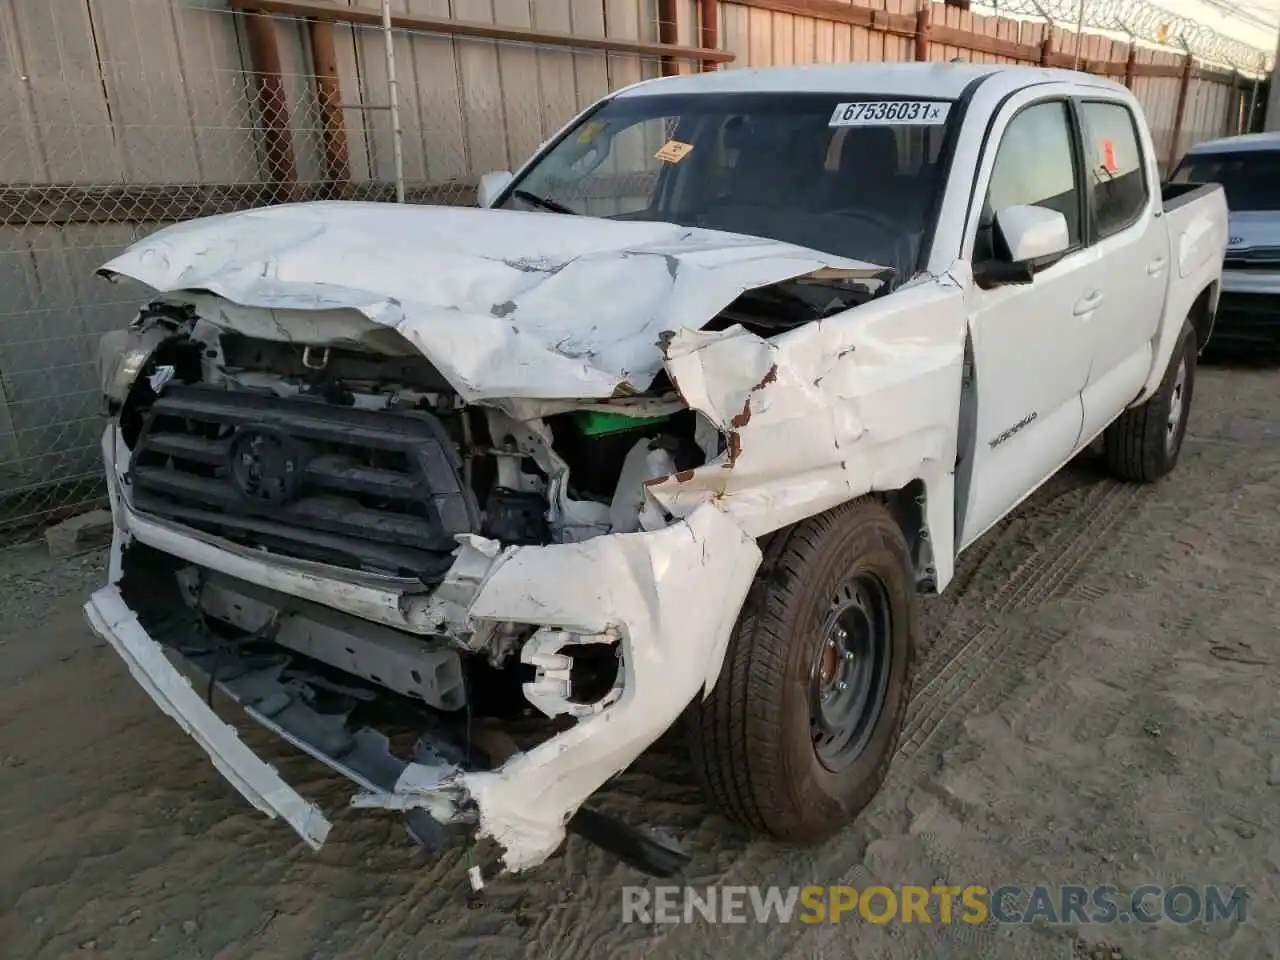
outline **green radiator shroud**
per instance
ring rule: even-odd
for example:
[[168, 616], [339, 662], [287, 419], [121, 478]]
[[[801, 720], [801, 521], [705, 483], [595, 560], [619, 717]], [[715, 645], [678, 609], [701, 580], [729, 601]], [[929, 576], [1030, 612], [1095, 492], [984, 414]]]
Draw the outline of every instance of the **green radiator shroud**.
[[577, 411], [575, 415], [575, 422], [585, 436], [604, 436], [633, 430], [659, 423], [669, 419], [671, 414], [649, 417], [636, 417], [618, 413], [610, 413], [598, 411]]

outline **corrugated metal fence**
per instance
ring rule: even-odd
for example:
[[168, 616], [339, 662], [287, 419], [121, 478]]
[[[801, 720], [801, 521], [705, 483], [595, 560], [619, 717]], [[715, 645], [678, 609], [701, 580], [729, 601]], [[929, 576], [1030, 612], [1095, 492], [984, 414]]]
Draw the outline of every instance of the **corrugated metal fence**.
[[[99, 496], [97, 337], [131, 318], [142, 292], [95, 278], [94, 269], [131, 241], [163, 225], [195, 216], [292, 199], [394, 197], [394, 159], [386, 51], [378, 0], [331, 4], [262, 0], [9, 0], [0, 3], [0, 534], [32, 529]], [[1234, 75], [1200, 70], [1186, 58], [1087, 35], [1077, 52], [1074, 34], [1036, 23], [975, 15], [937, 4], [918, 14], [909, 0], [887, 0], [873, 7], [821, 0], [393, 0], [393, 46], [403, 147], [403, 182], [410, 202], [473, 203], [475, 177], [484, 171], [514, 167], [573, 114], [609, 90], [665, 72], [811, 62], [918, 59], [1069, 64], [1078, 52], [1084, 68], [1130, 82], [1144, 105], [1164, 159], [1193, 142], [1238, 128], [1250, 87]]]

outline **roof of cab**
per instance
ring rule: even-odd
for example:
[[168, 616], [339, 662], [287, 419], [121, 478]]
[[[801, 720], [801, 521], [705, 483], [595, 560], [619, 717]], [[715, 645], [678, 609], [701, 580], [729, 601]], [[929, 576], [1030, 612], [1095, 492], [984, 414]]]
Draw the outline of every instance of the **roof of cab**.
[[1124, 88], [1113, 81], [1073, 71], [997, 64], [895, 62], [891, 63], [842, 63], [722, 70], [643, 81], [619, 92], [618, 97], [684, 93], [689, 94], [751, 92], [839, 93], [956, 99], [972, 81], [998, 73], [1004, 74], [1015, 86], [1056, 81], [1068, 81], [1106, 87]]
[[1239, 135], [1207, 141], [1194, 145], [1189, 152], [1193, 154], [1260, 151], [1280, 149], [1280, 131]]

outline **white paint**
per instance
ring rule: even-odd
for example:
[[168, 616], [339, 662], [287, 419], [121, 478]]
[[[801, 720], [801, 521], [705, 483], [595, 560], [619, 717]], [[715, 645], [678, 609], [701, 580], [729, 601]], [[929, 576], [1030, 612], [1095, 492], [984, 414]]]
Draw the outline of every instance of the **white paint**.
[[997, 211], [995, 218], [1010, 253], [1010, 258], [1014, 263], [1030, 261], [1062, 253], [1070, 246], [1067, 219], [1059, 212], [1035, 205], [1013, 205]]
[[[1150, 143], [1140, 104], [1124, 86], [1105, 78], [1062, 70], [1027, 67], [1003, 68], [977, 65], [977, 69], [995, 70], [974, 91], [956, 140], [955, 152], [936, 225], [933, 246], [928, 255], [928, 270], [937, 276], [950, 271], [957, 260], [969, 261], [980, 208], [980, 199], [985, 196], [986, 176], [1003, 132], [1019, 108], [1036, 101], [1055, 98], [1082, 97], [1124, 104], [1136, 112], [1145, 143]], [[1152, 185], [1160, 183], [1153, 150], [1146, 155]]]
[[950, 580], [953, 556], [951, 545], [956, 428], [965, 335], [963, 292], [953, 284], [929, 280], [847, 312], [766, 340], [736, 327], [717, 333], [681, 333], [669, 345], [667, 367], [687, 403], [731, 436], [727, 452], [686, 476], [677, 475], [647, 487], [646, 494], [678, 517], [711, 502], [756, 537], [871, 491], [898, 489], [919, 478], [926, 485], [926, 515], [939, 588]]
[[[1161, 381], [1176, 339], [1196, 297], [1219, 278], [1225, 241], [1226, 213], [1220, 191], [1162, 212], [1156, 153], [1139, 104], [1129, 91], [1114, 82], [1053, 70], [1043, 83], [1019, 89], [1012, 74], [1001, 73], [979, 87], [959, 137], [929, 263], [952, 274], [966, 287], [976, 382], [972, 441], [961, 448], [961, 486], [965, 494], [959, 545], [966, 547], [1039, 487], [1127, 406], [1146, 399]], [[1090, 246], [1071, 251], [1050, 267], [1036, 273], [1033, 283], [982, 290], [972, 285], [969, 260], [998, 145], [1017, 112], [1035, 104], [1084, 96], [1125, 106], [1136, 117], [1150, 202], [1136, 226]], [[1200, 267], [1190, 276], [1174, 276], [1171, 259], [1187, 245], [1187, 236], [1200, 236]]]
[[479, 180], [477, 191], [477, 206], [484, 208], [490, 207], [496, 199], [513, 179], [511, 171], [493, 171], [482, 175]]
[[323, 814], [284, 782], [273, 769], [242, 743], [235, 729], [224, 723], [192, 688], [190, 682], [169, 662], [160, 646], [148, 636], [113, 584], [96, 591], [83, 608], [93, 630], [113, 646], [143, 690], [205, 750], [221, 774], [255, 807], [272, 818], [282, 817], [314, 850], [321, 847], [331, 826]]
[[1168, 234], [1169, 257], [1177, 259], [1177, 277], [1172, 269], [1166, 271], [1167, 287], [1160, 326], [1153, 340], [1150, 370], [1135, 403], [1145, 400], [1157, 390], [1166, 370], [1184, 323], [1197, 298], [1207, 289], [1226, 287], [1226, 275], [1223, 271], [1223, 259], [1228, 235], [1228, 213], [1225, 196], [1221, 190], [1213, 190], [1206, 196], [1166, 211], [1161, 219]]
[[471, 608], [473, 617], [533, 622], [585, 634], [614, 630], [622, 637], [624, 682], [618, 702], [529, 751], [514, 756], [496, 772], [465, 774], [461, 781], [481, 810], [481, 832], [503, 845], [505, 867], [517, 871], [539, 863], [561, 845], [566, 817], [609, 778], [623, 770], [670, 726], [703, 685], [707, 672], [717, 672], [735, 619], [761, 558], [756, 542], [720, 510], [706, 504], [682, 521], [659, 531], [599, 537], [583, 543], [521, 548], [488, 580]]
[[[720, 72], [646, 82], [615, 96], [754, 90], [805, 90], [891, 97], [953, 98], [982, 76], [956, 140], [956, 153], [927, 259], [930, 267], [886, 297], [765, 340], [743, 329], [700, 330], [742, 290], [834, 267], [868, 272], [872, 267], [774, 241], [674, 226], [510, 211], [311, 203], [238, 213], [168, 228], [137, 244], [104, 267], [199, 305], [207, 323], [304, 345], [347, 344], [390, 355], [420, 352], [547, 472], [550, 516], [565, 541], [542, 547], [504, 547], [481, 537], [465, 537], [440, 588], [270, 555], [137, 514], [129, 501], [126, 448], [114, 428], [103, 439], [116, 532], [112, 579], [124, 544], [134, 538], [172, 556], [409, 632], [441, 633], [476, 651], [506, 622], [536, 624], [543, 640], [524, 652], [543, 671], [531, 698], [547, 712], [564, 712], [563, 639], [615, 636], [622, 652], [622, 683], [598, 709], [583, 710], [576, 725], [486, 774], [410, 764], [392, 792], [360, 794], [355, 806], [424, 810], [448, 822], [468, 797], [478, 807], [480, 832], [500, 842], [508, 869], [531, 867], [557, 849], [572, 812], [665, 731], [689, 702], [716, 683], [731, 628], [761, 559], [756, 537], [868, 493], [923, 485], [922, 576], [945, 588], [958, 550], [1015, 507], [1120, 410], [1137, 381], [1158, 382], [1191, 301], [1219, 276], [1227, 215], [1219, 194], [1179, 206], [1111, 244], [1072, 251], [1024, 285], [978, 289], [969, 262], [977, 216], [999, 140], [1015, 109], [1040, 99], [1084, 95], [1137, 106], [1119, 84], [1060, 71], [973, 65], [876, 64]], [[677, 403], [672, 398], [611, 400], [615, 392], [646, 389], [664, 366], [682, 402], [700, 414], [697, 442], [712, 458], [699, 468], [673, 475], [670, 460], [637, 446], [610, 505], [570, 500], [567, 470], [541, 417], [560, 410]], [[210, 722], [198, 697], [182, 695], [116, 592], [99, 592], [90, 619], [126, 659], [148, 693], [190, 732], [253, 803], [287, 818], [304, 836], [319, 837], [313, 810]], [[1125, 257], [1158, 255], [1162, 245], [1179, 269], [1139, 292]], [[1061, 240], [1059, 227], [1023, 215], [1018, 250], [1047, 251]], [[1105, 344], [1091, 318], [1108, 301], [1136, 309]], [[961, 392], [966, 343], [971, 344], [976, 391]], [[1159, 202], [1153, 152], [1144, 126], [1149, 183]], [[1095, 385], [1087, 425], [1084, 394]]]
[[868, 63], [816, 64], [706, 72], [648, 81], [619, 91], [617, 97], [636, 97], [685, 93], [694, 94], [729, 92], [791, 92], [842, 93], [901, 98], [955, 99], [974, 80], [992, 73], [1016, 73], [1022, 85], [1062, 71], [966, 63]]
[[[153, 233], [101, 267], [103, 274], [128, 276], [166, 294], [205, 289], [238, 306], [259, 309], [255, 333], [299, 343], [364, 342], [380, 327], [392, 329], [429, 359], [468, 403], [489, 399], [607, 398], [619, 391], [644, 391], [662, 367], [655, 345], [661, 332], [702, 325], [744, 291], [830, 267], [873, 272], [874, 266], [771, 240], [655, 222], [628, 222], [517, 211], [367, 203], [324, 202], [267, 207], [178, 224]], [[241, 330], [246, 311], [231, 310], [206, 319]], [[293, 322], [297, 311], [311, 314], [319, 328]]]
[[521, 685], [526, 698], [536, 709], [551, 718], [567, 714], [578, 717], [594, 715], [619, 699], [623, 690], [624, 672], [620, 667], [615, 684], [599, 700], [589, 703], [572, 702], [571, 672], [573, 664], [572, 657], [560, 652], [566, 647], [587, 644], [617, 644], [620, 638], [613, 634], [583, 634], [543, 627], [534, 633], [521, 649], [520, 662], [535, 668], [535, 679]]

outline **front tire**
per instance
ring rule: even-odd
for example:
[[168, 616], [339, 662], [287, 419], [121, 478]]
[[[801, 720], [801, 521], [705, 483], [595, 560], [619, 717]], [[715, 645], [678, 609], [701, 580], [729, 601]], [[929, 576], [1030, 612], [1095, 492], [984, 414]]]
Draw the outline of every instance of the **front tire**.
[[1142, 405], [1125, 411], [1105, 432], [1104, 440], [1106, 460], [1109, 468], [1116, 477], [1125, 481], [1149, 483], [1157, 481], [1170, 472], [1176, 465], [1185, 435], [1194, 388], [1197, 351], [1196, 334], [1189, 323], [1185, 323], [1158, 391]]
[[804, 521], [774, 537], [765, 551], [765, 563], [743, 606], [711, 696], [693, 705], [687, 717], [694, 763], [709, 799], [732, 819], [787, 841], [818, 841], [837, 833], [872, 799], [885, 777], [905, 719], [916, 636], [917, 605], [914, 566], [900, 527], [879, 500], [860, 499]]

